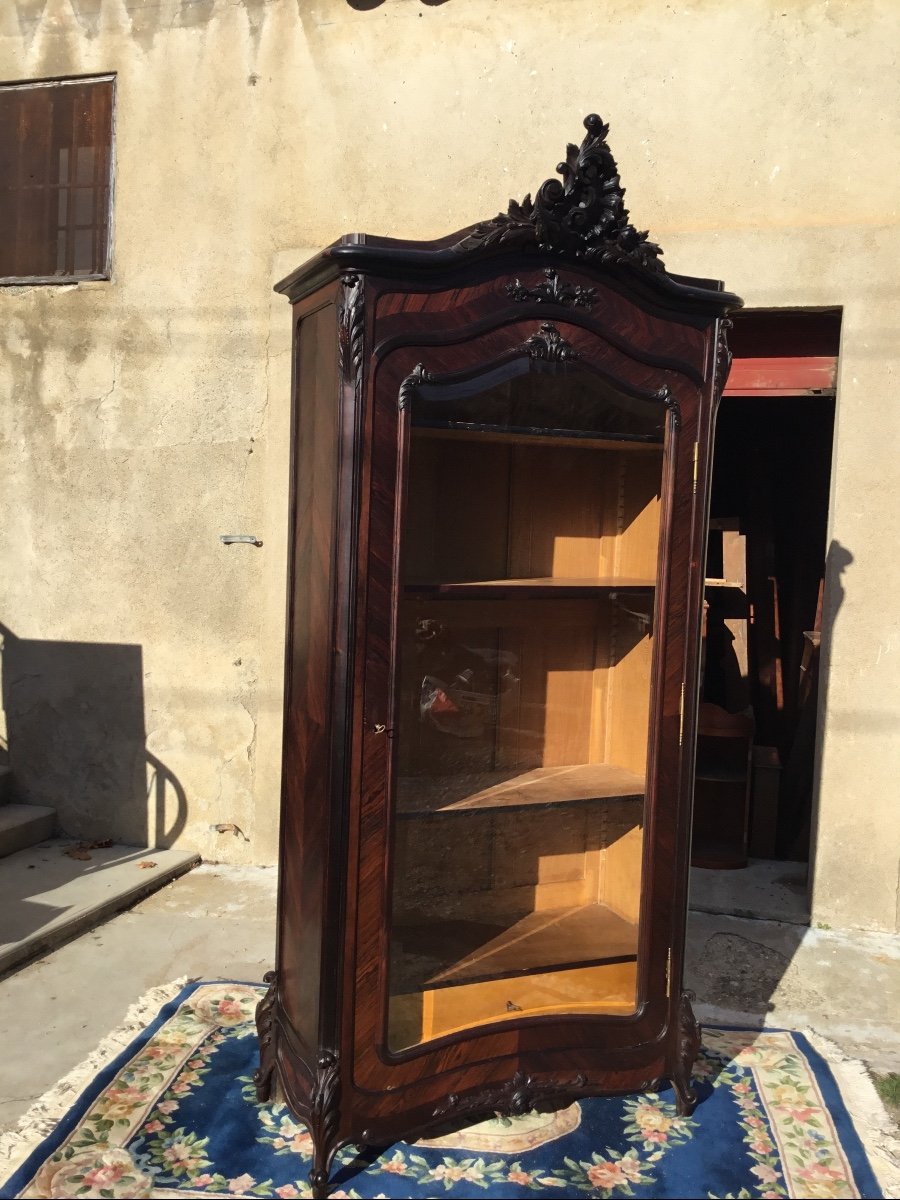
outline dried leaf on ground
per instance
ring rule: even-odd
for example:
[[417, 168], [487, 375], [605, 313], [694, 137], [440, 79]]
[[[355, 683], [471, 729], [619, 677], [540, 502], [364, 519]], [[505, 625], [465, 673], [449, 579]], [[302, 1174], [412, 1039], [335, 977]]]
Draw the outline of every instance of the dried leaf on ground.
[[87, 842], [83, 841], [66, 848], [62, 853], [70, 858], [81, 861], [86, 861], [92, 858], [90, 851], [97, 849], [103, 849], [112, 847], [114, 843], [111, 838], [106, 838]]

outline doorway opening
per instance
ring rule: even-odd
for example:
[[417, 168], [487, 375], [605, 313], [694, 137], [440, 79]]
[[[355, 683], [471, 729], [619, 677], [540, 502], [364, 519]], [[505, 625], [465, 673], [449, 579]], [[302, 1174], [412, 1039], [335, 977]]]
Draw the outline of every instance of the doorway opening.
[[818, 662], [835, 410], [835, 385], [841, 310], [780, 311], [738, 313], [729, 339], [734, 360], [718, 415], [712, 484], [694, 806], [692, 907], [801, 923], [808, 922], [807, 884], [812, 819], [817, 723]]

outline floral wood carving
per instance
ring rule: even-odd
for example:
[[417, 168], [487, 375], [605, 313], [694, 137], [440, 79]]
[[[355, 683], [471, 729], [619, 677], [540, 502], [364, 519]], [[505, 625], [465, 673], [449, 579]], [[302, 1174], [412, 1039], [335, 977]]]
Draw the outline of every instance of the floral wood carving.
[[539, 332], [533, 335], [526, 340], [522, 347], [532, 358], [551, 361], [567, 361], [576, 359], [580, 357], [578, 351], [567, 341], [563, 338], [556, 327], [548, 322], [543, 322], [540, 327]]
[[456, 1094], [450, 1094], [444, 1104], [437, 1107], [432, 1115], [436, 1118], [464, 1116], [486, 1112], [494, 1112], [504, 1115], [519, 1115], [529, 1112], [540, 1102], [583, 1089], [587, 1083], [587, 1077], [580, 1073], [568, 1080], [543, 1080], [538, 1082], [523, 1072], [517, 1072], [507, 1083], [497, 1088], [480, 1091], [461, 1098]]
[[660, 246], [649, 241], [647, 232], [638, 232], [630, 222], [616, 163], [606, 141], [609, 128], [595, 113], [584, 118], [586, 135], [580, 146], [568, 144], [565, 161], [556, 168], [563, 180], [548, 179], [539, 188], [533, 201], [529, 193], [521, 203], [511, 200], [507, 212], [474, 227], [453, 249], [462, 252], [483, 247], [506, 246], [569, 254], [600, 264], [626, 263], [653, 272], [664, 272]]
[[559, 273], [554, 268], [546, 268], [543, 273], [547, 281], [528, 288], [517, 278], [506, 285], [506, 292], [514, 302], [556, 303], [564, 307], [578, 307], [591, 309], [598, 288], [560, 282]]
[[264, 982], [270, 985], [256, 1009], [256, 1020], [260, 1052], [260, 1063], [253, 1076], [258, 1102], [263, 1103], [271, 1099], [275, 1059], [273, 1036], [274, 1008], [277, 991], [277, 974], [273, 970], [264, 974]]

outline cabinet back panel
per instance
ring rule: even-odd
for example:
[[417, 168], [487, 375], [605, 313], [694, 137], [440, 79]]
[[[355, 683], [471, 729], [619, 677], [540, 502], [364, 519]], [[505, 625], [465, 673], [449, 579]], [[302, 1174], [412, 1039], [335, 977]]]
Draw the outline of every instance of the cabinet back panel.
[[616, 576], [655, 580], [660, 506], [661, 450], [598, 449], [583, 445], [567, 446], [432, 436], [433, 431], [414, 430], [410, 457], [403, 554], [406, 582], [444, 582], [522, 578], [584, 579]]

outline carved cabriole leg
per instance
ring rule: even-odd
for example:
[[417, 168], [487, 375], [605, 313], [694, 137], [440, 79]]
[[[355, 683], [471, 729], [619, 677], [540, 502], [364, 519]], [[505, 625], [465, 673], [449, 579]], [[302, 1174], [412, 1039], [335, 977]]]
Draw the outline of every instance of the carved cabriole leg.
[[688, 1116], [693, 1112], [697, 1102], [697, 1094], [691, 1083], [692, 1070], [700, 1048], [700, 1028], [694, 1016], [691, 1003], [694, 993], [683, 992], [680, 1000], [677, 1045], [677, 1058], [672, 1074], [672, 1082], [676, 1095], [676, 1110], [679, 1116]]
[[340, 1075], [338, 1055], [323, 1050], [318, 1056], [316, 1076], [313, 1085], [308, 1123], [313, 1145], [313, 1157], [309, 1180], [314, 1200], [323, 1200], [327, 1197], [329, 1170], [335, 1150], [339, 1125]]
[[253, 1075], [257, 1098], [260, 1103], [268, 1102], [272, 1097], [275, 1062], [275, 1049], [273, 1035], [274, 1007], [277, 989], [277, 972], [271, 971], [264, 976], [264, 982], [269, 985], [267, 992], [257, 1007], [256, 1014], [260, 1058], [259, 1066]]

